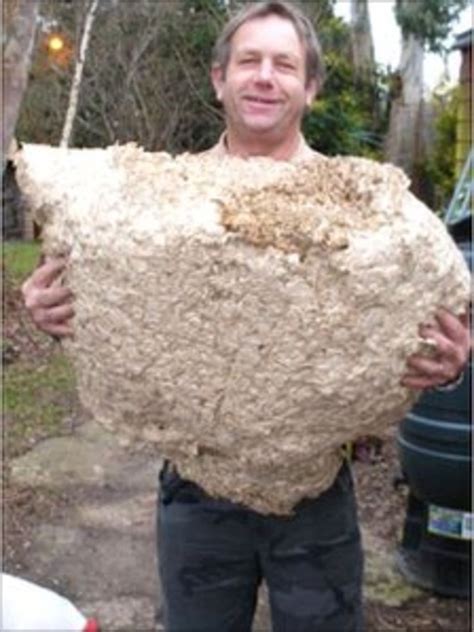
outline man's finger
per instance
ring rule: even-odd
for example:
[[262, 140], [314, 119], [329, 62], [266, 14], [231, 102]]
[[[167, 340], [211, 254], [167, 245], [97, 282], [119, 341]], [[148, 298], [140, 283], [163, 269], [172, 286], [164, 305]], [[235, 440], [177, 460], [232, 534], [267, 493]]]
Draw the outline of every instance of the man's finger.
[[37, 319], [42, 325], [47, 325], [51, 323], [56, 324], [65, 324], [73, 318], [74, 314], [74, 310], [71, 304], [66, 304], [54, 307], [43, 310], [39, 310]]
[[436, 319], [442, 331], [446, 337], [455, 342], [465, 342], [466, 338], [469, 334], [467, 327], [462, 320], [444, 308], [440, 308], [436, 314]]
[[433, 377], [437, 376], [444, 377], [444, 367], [439, 361], [419, 355], [414, 355], [407, 359], [407, 366], [414, 372], [426, 376]]
[[74, 297], [70, 289], [66, 287], [44, 287], [31, 286], [24, 288], [23, 294], [25, 306], [33, 318], [37, 310], [42, 310], [59, 305], [71, 303]]
[[61, 338], [68, 337], [72, 337], [74, 332], [72, 325], [62, 324], [50, 324], [47, 329], [42, 330], [52, 336], [56, 336]]
[[428, 326], [424, 326], [419, 330], [423, 338], [431, 340], [435, 343], [437, 356], [446, 360], [452, 360], [457, 361], [458, 357], [458, 352], [452, 341], [445, 336], [437, 327]]
[[434, 387], [438, 385], [438, 382], [434, 379], [423, 377], [404, 377], [401, 381], [401, 385], [415, 390], [422, 390]]
[[406, 370], [402, 377], [403, 380], [409, 378], [413, 378], [426, 377], [425, 375], [420, 373], [420, 372], [413, 369]]
[[459, 376], [460, 370], [460, 365], [455, 361], [440, 357], [436, 359], [431, 359], [420, 356], [413, 356], [407, 360], [407, 365], [411, 373], [418, 373], [420, 377], [434, 380], [432, 386], [438, 386], [454, 380]]
[[469, 327], [469, 316], [468, 312], [465, 312], [459, 316], [459, 319], [465, 328], [468, 329]]
[[54, 280], [59, 276], [64, 269], [67, 263], [67, 260], [63, 258], [58, 258], [54, 259], [49, 259], [43, 264], [35, 270], [30, 278], [26, 283], [38, 287], [49, 287]]
[[67, 304], [61, 306], [45, 309], [37, 309], [33, 316], [33, 320], [38, 327], [44, 332], [50, 335], [57, 336], [72, 335], [73, 329], [72, 319], [74, 315], [74, 311], [72, 305]]
[[53, 287], [45, 289], [38, 293], [36, 299], [39, 306], [47, 308], [71, 303], [73, 299], [73, 295], [70, 289], [61, 285], [60, 287]]

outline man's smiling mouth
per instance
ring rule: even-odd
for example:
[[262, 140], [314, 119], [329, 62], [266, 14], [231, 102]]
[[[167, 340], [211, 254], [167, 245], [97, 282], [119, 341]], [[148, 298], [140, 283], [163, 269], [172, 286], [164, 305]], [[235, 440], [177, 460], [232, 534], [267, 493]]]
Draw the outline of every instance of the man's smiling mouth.
[[276, 105], [280, 103], [280, 101], [276, 99], [271, 99], [263, 97], [249, 95], [244, 97], [244, 100], [248, 102], [269, 105]]

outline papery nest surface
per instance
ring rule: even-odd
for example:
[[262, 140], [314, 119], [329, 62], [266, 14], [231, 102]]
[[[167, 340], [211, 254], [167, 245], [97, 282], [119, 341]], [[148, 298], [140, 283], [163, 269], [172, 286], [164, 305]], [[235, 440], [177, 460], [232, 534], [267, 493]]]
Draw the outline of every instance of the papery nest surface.
[[47, 255], [69, 254], [66, 282], [75, 295], [74, 339], [64, 344], [75, 364], [81, 401], [99, 422], [131, 439], [156, 446], [156, 452], [174, 462], [182, 476], [199, 484], [211, 495], [230, 499], [264, 513], [288, 514], [301, 498], [318, 496], [331, 485], [341, 464], [340, 445], [366, 434], [382, 435], [389, 426], [403, 419], [417, 395], [399, 384], [409, 355], [427, 347], [418, 336], [418, 324], [432, 320], [441, 305], [460, 315], [468, 304], [470, 277], [465, 261], [440, 220], [408, 191], [408, 179], [395, 167], [353, 157], [323, 158], [292, 164], [257, 158], [248, 160], [145, 152], [133, 145], [100, 149], [68, 150], [27, 144], [17, 158], [17, 177], [42, 227], [44, 251]]

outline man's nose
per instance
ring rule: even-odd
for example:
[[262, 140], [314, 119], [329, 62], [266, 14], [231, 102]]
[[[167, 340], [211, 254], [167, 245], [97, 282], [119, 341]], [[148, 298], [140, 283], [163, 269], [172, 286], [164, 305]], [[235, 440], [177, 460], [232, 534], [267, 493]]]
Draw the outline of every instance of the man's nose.
[[258, 80], [268, 82], [272, 80], [274, 71], [273, 65], [271, 60], [263, 59], [258, 68]]

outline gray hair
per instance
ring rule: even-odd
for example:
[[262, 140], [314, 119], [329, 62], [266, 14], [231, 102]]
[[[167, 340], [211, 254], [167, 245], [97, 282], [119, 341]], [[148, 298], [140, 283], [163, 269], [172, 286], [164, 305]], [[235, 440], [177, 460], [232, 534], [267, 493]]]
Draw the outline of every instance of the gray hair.
[[271, 15], [276, 15], [290, 21], [293, 25], [305, 49], [306, 57], [305, 63], [306, 73], [306, 85], [312, 80], [316, 81], [318, 88], [321, 88], [324, 81], [325, 71], [321, 47], [313, 27], [308, 17], [294, 4], [280, 0], [267, 0], [256, 2], [251, 2], [243, 8], [233, 17], [225, 25], [214, 47], [212, 60], [213, 66], [219, 66], [225, 74], [229, 62], [231, 50], [231, 40], [236, 31], [245, 23], [256, 18], [262, 18]]

